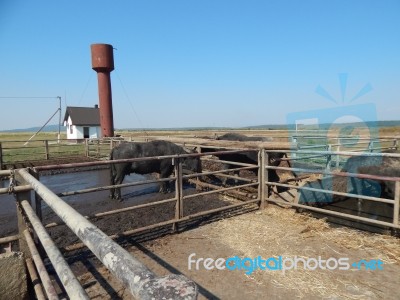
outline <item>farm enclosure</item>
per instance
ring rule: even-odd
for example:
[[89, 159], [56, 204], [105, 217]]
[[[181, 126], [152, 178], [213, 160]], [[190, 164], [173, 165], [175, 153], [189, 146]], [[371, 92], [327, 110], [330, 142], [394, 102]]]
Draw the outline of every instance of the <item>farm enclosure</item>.
[[[262, 193], [258, 199], [254, 199], [258, 201], [253, 201], [256, 202], [260, 202], [261, 200], [261, 195], [264, 195], [265, 197], [265, 193], [263, 191]], [[257, 213], [256, 215], [252, 215], [254, 221], [259, 216]], [[237, 240], [244, 239], [244, 237], [242, 236], [237, 236]], [[201, 201], [202, 202], [204, 202], [208, 200], [209, 199], [208, 196]], [[124, 217], [128, 215], [124, 215], [124, 216], [123, 220], [129, 222], [127, 218]], [[313, 293], [305, 292], [305, 295], [309, 296], [310, 295]], [[276, 252], [275, 256], [276, 255], [278, 254], [280, 250], [275, 250]], [[233, 190], [239, 188], [237, 187], [232, 187], [231, 189]], [[251, 223], [245, 223], [247, 224], [246, 228], [248, 228], [250, 224]], [[285, 292], [280, 291], [281, 293], [281, 295], [285, 295]], [[105, 227], [107, 227], [107, 223], [103, 223]], [[192, 232], [194, 231], [187, 231], [185, 234]], [[227, 295], [225, 294], [220, 295], [222, 296], [227, 297]], [[180, 268], [180, 269], [182, 273], [186, 273], [185, 272], [181, 270], [183, 268]], [[157, 214], [157, 212], [153, 210], [153, 213]], [[350, 293], [350, 295], [354, 294], [354, 291]], [[63, 231], [58, 231], [58, 233], [65, 232]], [[197, 249], [200, 249], [195, 247], [199, 246], [200, 245], [196, 245], [198, 246], [193, 246]], [[224, 191], [218, 191], [220, 192], [224, 192], [227, 190], [222, 190]], [[99, 218], [99, 216], [95, 216], [95, 218]], [[59, 234], [55, 234], [55, 236], [59, 236]], [[197, 274], [193, 274], [193, 277], [197, 276], [195, 275]], [[207, 295], [207, 292], [203, 291], [203, 292]], [[108, 221], [112, 220], [109, 217]], [[290, 226], [287, 223], [286, 227]], [[320, 225], [323, 227], [325, 227], [325, 225]], [[218, 293], [215, 293], [215, 295], [219, 295]], [[262, 212], [261, 215], [265, 216]], [[249, 221], [245, 221], [247, 222], [251, 222], [250, 219]], [[230, 220], [233, 220], [237, 218], [234, 218]], [[253, 254], [251, 255], [257, 254], [253, 252]], [[246, 203], [246, 205], [249, 204], [251, 203]], [[219, 238], [222, 239], [221, 235]], [[329, 283], [325, 282], [326, 285]], [[259, 288], [260, 291], [263, 289]], [[256, 233], [252, 233], [255, 235], [256, 235]], [[181, 264], [183, 263], [181, 259]], [[272, 199], [267, 199], [270, 200], [274, 200]], [[358, 295], [356, 292], [355, 295]], [[332, 153], [330, 154], [334, 154], [336, 153]], [[132, 232], [130, 233], [134, 233], [136, 232]], [[237, 253], [233, 253], [231, 254], [235, 254]], [[230, 254], [227, 254], [224, 256], [228, 255]], [[293, 292], [289, 292], [289, 294], [291, 293]], [[380, 294], [376, 294], [374, 295], [378, 295]], [[395, 249], [394, 247], [392, 250]], [[328, 152], [327, 156], [329, 154]], [[258, 179], [256, 178], [255, 178], [256, 180]], [[256, 208], [256, 207], [257, 206], [253, 207]], [[277, 220], [273, 221], [276, 222], [276, 221]], [[172, 221], [171, 225], [173, 223]], [[237, 227], [238, 226], [234, 227], [237, 228]], [[250, 229], [249, 232], [251, 232]], [[308, 230], [304, 231], [307, 232], [307, 231]], [[189, 240], [191, 239], [189, 238], [188, 238]], [[287, 204], [289, 203], [284, 203]], [[269, 207], [268, 210], [270, 209]], [[206, 252], [205, 255], [207, 254]], [[276, 294], [277, 295], [280, 293]], [[319, 294], [314, 294], [317, 295]], [[91, 162], [90, 164], [92, 164]], [[44, 167], [43, 169], [45, 169]], [[216, 210], [215, 212], [217, 212]], [[119, 220], [121, 220], [120, 218]], [[243, 220], [242, 218], [241, 220]], [[115, 222], [114, 224], [116, 224]], [[121, 236], [120, 234], [119, 236]], [[243, 275], [242, 273], [241, 275]], [[311, 275], [310, 273], [309, 275]], [[225, 274], [224, 276], [226, 276]], [[206, 290], [208, 290], [207, 288]], [[265, 292], [267, 292], [266, 290]], [[212, 292], [211, 294], [213, 294]], [[209, 293], [208, 295], [210, 295]], [[293, 295], [292, 293], [291, 295]], [[289, 223], [290, 225], [290, 222]], [[220, 229], [221, 231], [221, 228]], [[232, 232], [231, 233], [232, 235]], [[117, 235], [118, 237], [118, 234]], [[201, 241], [201, 238], [200, 239]], [[210, 250], [211, 252], [211, 249]], [[367, 295], [368, 297], [368, 294]]]

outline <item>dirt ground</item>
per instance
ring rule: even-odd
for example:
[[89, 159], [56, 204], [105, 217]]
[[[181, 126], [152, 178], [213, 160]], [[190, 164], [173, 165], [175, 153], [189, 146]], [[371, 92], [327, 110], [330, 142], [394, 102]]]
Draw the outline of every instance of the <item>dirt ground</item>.
[[[398, 281], [400, 270], [400, 241], [394, 237], [363, 232], [343, 227], [333, 228], [324, 221], [296, 213], [292, 210], [269, 205], [265, 210], [252, 212], [228, 218], [176, 234], [168, 234], [154, 240], [140, 240], [144, 237], [138, 237], [123, 241], [124, 247], [159, 276], [171, 273], [183, 274], [195, 281], [199, 287], [199, 299], [291, 299], [295, 298], [312, 299], [397, 299], [400, 292]], [[258, 270], [247, 276], [244, 270], [195, 270], [194, 264], [192, 270], [188, 270], [188, 258], [193, 252], [196, 258], [226, 258], [234, 256], [255, 258], [260, 255], [264, 258], [281, 256], [286, 257], [319, 258], [326, 259], [347, 257], [351, 261], [379, 259], [383, 262], [383, 270], [360, 270], [353, 268], [349, 270], [305, 270], [301, 268], [285, 271]], [[126, 290], [117, 283], [105, 268], [100, 266], [94, 257], [85, 252], [69, 257], [81, 281], [92, 299], [133, 299]]]

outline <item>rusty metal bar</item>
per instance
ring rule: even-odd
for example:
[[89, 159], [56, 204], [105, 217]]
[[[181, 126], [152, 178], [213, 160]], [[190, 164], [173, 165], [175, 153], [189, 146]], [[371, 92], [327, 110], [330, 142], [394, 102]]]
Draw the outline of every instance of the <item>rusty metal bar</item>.
[[2, 144], [0, 141], [0, 172], [2, 172], [3, 166], [3, 155]]
[[[32, 208], [28, 201], [24, 200], [21, 203], [21, 204], [26, 214], [34, 229], [36, 234], [48, 256], [56, 272], [68, 295], [72, 299], [90, 299], [80, 284], [80, 283], [76, 278], [66, 261], [46, 230]], [[27, 231], [24, 231], [25, 236], [30, 235]]]
[[12, 175], [11, 174], [11, 170], [0, 170], [0, 177], [4, 177]]
[[289, 205], [295, 207], [302, 208], [313, 211], [321, 213], [326, 214], [337, 216], [364, 222], [373, 224], [378, 225], [391, 227], [400, 229], [400, 225], [395, 225], [392, 223], [371, 219], [364, 217], [360, 217], [344, 213], [342, 213], [325, 209], [299, 204], [284, 201], [280, 200], [277, 200], [269, 198], [267, 201], [278, 204]]
[[11, 235], [13, 236], [9, 236], [1, 238], [0, 239], [0, 244], [4, 244], [12, 242], [18, 241], [20, 237], [20, 235]]
[[[24, 192], [32, 190], [32, 187], [29, 185], [23, 185], [21, 186], [17, 186], [13, 187], [12, 191], [13, 193]], [[10, 192], [8, 188], [0, 188], [0, 195], [3, 194], [9, 194], [9, 192]]]
[[84, 141], [84, 155], [87, 157], [89, 157], [89, 145], [87, 137]]
[[240, 141], [218, 140], [214, 140], [198, 138], [184, 138], [175, 137], [171, 138], [167, 137], [155, 137], [154, 140], [167, 140], [174, 143], [182, 143], [184, 142], [188, 144], [195, 144], [199, 146], [211, 148], [215, 146], [230, 147], [246, 149], [253, 149], [258, 150], [262, 148], [269, 149], [292, 149], [296, 146], [292, 143], [286, 142], [277, 142], [269, 141], [271, 142], [253, 141]]
[[394, 204], [393, 200], [375, 197], [349, 193], [340, 192], [313, 188], [301, 186], [296, 186], [273, 182], [268, 182], [267, 184], [269, 185], [285, 187], [292, 188], [300, 190], [302, 190], [302, 189], [316, 192], [320, 192], [322, 193], [335, 195], [353, 198], [357, 198], [372, 201], [390, 204]]
[[88, 247], [96, 256], [122, 283], [134, 296], [145, 300], [154, 298], [156, 295], [158, 298], [193, 299], [197, 299], [198, 289], [194, 282], [190, 281], [185, 276], [171, 275], [160, 277], [156, 277], [151, 271], [119, 245], [114, 242], [103, 232], [81, 215], [28, 173], [25, 169], [18, 170], [21, 175], [27, 182], [31, 184], [35, 191], [41, 196], [43, 200]]
[[[175, 200], [177, 199], [173, 198], [171, 199], [167, 199], [159, 201], [143, 204], [133, 206], [104, 212], [93, 214], [94, 215], [85, 216], [85, 218], [89, 220], [106, 216], [134, 210], [149, 207], [163, 204], [177, 201]], [[49, 223], [45, 225], [46, 228], [50, 228], [62, 225], [66, 225], [65, 224], [64, 222], [56, 223], [58, 222], [52, 222], [54, 223]]]
[[[178, 157], [177, 159], [173, 159], [174, 171], [175, 179], [176, 177], [175, 184], [175, 198], [176, 202], [175, 207], [175, 214], [174, 219], [177, 221], [182, 217], [183, 213], [183, 197], [182, 199], [183, 193], [183, 188], [182, 169], [182, 165], [181, 161]], [[172, 227], [172, 231], [175, 232], [178, 230], [178, 223], [174, 222]]]
[[326, 144], [320, 144], [322, 145], [317, 145], [303, 146], [299, 145], [299, 149], [309, 149], [322, 148], [326, 148]]
[[267, 169], [283, 170], [290, 171], [309, 173], [313, 173], [320, 174], [337, 176], [348, 177], [377, 180], [388, 181], [397, 182], [395, 181], [400, 181], [400, 177], [381, 176], [377, 175], [372, 175], [359, 173], [337, 172], [330, 172], [322, 170], [305, 169], [301, 168], [276, 167], [268, 166]]
[[36, 298], [39, 300], [45, 300], [46, 298], [44, 294], [44, 292], [37, 273], [35, 267], [31, 258], [27, 258], [29, 259], [26, 259], [26, 264], [29, 275], [34, 289]]
[[257, 180], [246, 178], [238, 176], [231, 175], [225, 174], [217, 174], [216, 177], [222, 177], [226, 178], [233, 179], [240, 181], [249, 182], [257, 182]]
[[215, 193], [218, 193], [235, 189], [238, 189], [243, 187], [256, 186], [258, 185], [258, 181], [257, 183], [251, 183], [242, 185], [234, 186], [235, 187], [222, 188], [211, 191], [203, 192], [190, 195], [183, 196], [183, 199], [187, 199], [196, 197], [200, 196], [207, 195]]
[[[265, 190], [266, 186], [265, 182], [268, 181], [268, 172], [266, 172], [266, 168], [264, 166], [269, 164], [268, 156], [268, 152], [267, 154], [264, 149], [260, 149], [259, 166], [259, 193], [260, 205], [260, 209], [264, 209], [266, 204], [265, 199]], [[267, 186], [267, 192], [269, 196], [269, 186]]]
[[137, 162], [151, 160], [159, 160], [164, 159], [181, 158], [203, 156], [218, 154], [227, 154], [244, 152], [249, 150], [230, 150], [228, 151], [222, 151], [206, 153], [195, 153], [181, 154], [161, 156], [147, 157], [135, 158], [127, 159], [111, 160], [103, 161], [87, 162], [77, 163], [65, 164], [55, 165], [39, 166], [34, 168], [35, 170], [40, 171], [58, 169], [66, 169], [70, 168], [83, 167], [103, 165], [131, 162]]
[[301, 157], [297, 157], [281, 158], [276, 160], [279, 161], [284, 161], [301, 160], [313, 158], [324, 157], [328, 155], [312, 155], [310, 156]]
[[259, 166], [255, 166], [253, 167], [245, 167], [237, 168], [222, 170], [205, 172], [192, 174], [181, 176], [185, 179], [187, 179], [201, 176], [212, 175], [221, 173], [234, 172], [234, 171], [247, 170], [255, 169]]
[[[15, 194], [16, 202], [17, 219], [18, 229], [18, 233], [20, 237], [18, 244], [20, 252], [24, 253], [26, 259], [31, 257], [28, 244], [27, 246], [27, 240], [23, 238], [24, 232], [27, 228], [27, 222], [26, 217], [23, 212], [22, 201], [31, 201], [31, 194], [30, 191], [20, 192]], [[12, 183], [14, 178], [17, 182], [26, 184], [23, 178], [20, 177], [18, 173], [14, 173], [11, 175], [10, 182]]]
[[107, 190], [111, 188], [124, 187], [135, 186], [162, 182], [174, 180], [177, 178], [175, 177], [171, 177], [167, 178], [164, 178], [152, 180], [141, 181], [130, 183], [129, 183], [114, 185], [105, 186], [93, 188], [84, 189], [75, 191], [64, 192], [56, 194], [57, 196], [62, 197], [66, 196], [82, 194], [100, 191]]
[[[198, 185], [202, 187], [210, 188], [216, 190], [220, 189], [220, 186], [219, 186], [212, 184], [198, 181], [191, 179], [189, 181], [190, 183]], [[230, 193], [245, 197], [254, 198], [255, 200], [256, 196], [254, 194], [243, 192], [241, 191], [231, 190], [226, 194], [230, 194]], [[234, 177], [233, 175], [232, 177]]]
[[56, 291], [53, 285], [49, 275], [45, 267], [42, 259], [31, 236], [31, 235], [28, 230], [25, 230], [23, 234], [24, 234], [26, 241], [37, 269], [44, 288], [49, 299], [50, 300], [55, 300], [59, 299]]
[[315, 154], [328, 155], [338, 155], [336, 154], [347, 156], [355, 156], [376, 157], [391, 157], [400, 158], [400, 154], [394, 153], [373, 153], [369, 152], [357, 153], [349, 151], [320, 151], [304, 150], [300, 150], [292, 149], [290, 150], [266, 150], [267, 152], [278, 153], [287, 153], [287, 152], [299, 154], [312, 154], [317, 155]]
[[48, 140], [45, 140], [44, 143], [45, 147], [44, 145], [45, 149], [45, 160], [49, 160], [49, 149]]
[[207, 161], [220, 163], [224, 163], [232, 165], [245, 166], [247, 167], [248, 166], [254, 167], [258, 165], [252, 164], [244, 163], [228, 161], [224, 160], [214, 159], [202, 159], [203, 161]]

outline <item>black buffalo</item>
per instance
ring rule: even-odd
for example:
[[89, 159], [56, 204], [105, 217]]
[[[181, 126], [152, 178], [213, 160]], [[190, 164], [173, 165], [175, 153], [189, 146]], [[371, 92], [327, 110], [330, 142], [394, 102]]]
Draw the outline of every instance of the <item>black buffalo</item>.
[[[112, 149], [110, 156], [111, 161], [112, 160], [147, 157], [151, 157], [171, 155], [182, 154], [189, 154], [183, 148], [173, 143], [166, 141], [159, 140], [143, 143], [139, 142], [123, 143]], [[110, 173], [111, 185], [120, 184], [123, 182], [125, 175], [129, 175], [130, 173], [147, 174], [155, 172], [160, 174], [160, 178], [168, 178], [172, 173], [174, 169], [171, 158], [167, 158], [163, 159], [159, 159], [111, 164]], [[201, 173], [201, 163], [199, 157], [189, 157], [185, 158], [182, 158], [182, 168], [197, 173]], [[120, 188], [112, 188], [110, 191], [110, 198], [121, 199]], [[160, 192], [165, 192], [169, 191], [169, 182], [162, 182], [160, 185]]]
[[[346, 193], [390, 199], [394, 199], [395, 193], [395, 182], [391, 181], [366, 178], [344, 177], [335, 176], [307, 183], [304, 187], [316, 188]], [[341, 171], [342, 172], [393, 177], [400, 177], [400, 158], [386, 157], [369, 157], [360, 155], [354, 156], [348, 159]], [[375, 219], [380, 219], [381, 217], [393, 215], [393, 204], [381, 203], [368, 200], [357, 199], [355, 209], [358, 216], [366, 215]], [[338, 195], [330, 195], [325, 193], [313, 191], [301, 190], [300, 195], [299, 203], [314, 206], [320, 207], [343, 201], [349, 200], [349, 197]]]
[[[255, 151], [245, 151], [240, 153], [224, 154], [219, 154], [215, 155], [221, 160], [244, 163], [251, 164], [258, 164], [258, 151], [254, 150]], [[249, 137], [241, 134], [233, 133], [228, 133], [216, 138], [217, 140], [238, 141], [248, 141], [269, 142], [273, 140], [272, 138], [268, 137], [255, 137], [257, 136]], [[268, 165], [273, 166], [279, 166], [283, 157], [287, 157], [286, 153], [268, 152]], [[268, 181], [275, 182], [279, 182], [280, 179], [276, 171], [277, 170], [268, 169]], [[238, 168], [238, 166], [233, 164], [225, 163], [223, 165], [223, 169], [227, 170], [235, 168]], [[278, 193], [284, 191], [285, 189], [277, 186]], [[218, 151], [218, 149], [211, 148], [206, 150], [211, 152]], [[224, 178], [222, 181], [223, 184], [226, 184], [228, 178]], [[253, 172], [257, 174], [258, 170], [254, 168]], [[235, 174], [239, 175], [239, 171], [235, 171]], [[290, 164], [288, 160], [289, 168]]]
[[[349, 158], [341, 171], [344, 172], [373, 175], [395, 177], [400, 177], [400, 158], [396, 157], [376, 157], [354, 156]], [[370, 179], [351, 178], [351, 189], [353, 189], [355, 193], [363, 195], [379, 197], [390, 199], [394, 199], [395, 183], [394, 181], [389, 181]]]

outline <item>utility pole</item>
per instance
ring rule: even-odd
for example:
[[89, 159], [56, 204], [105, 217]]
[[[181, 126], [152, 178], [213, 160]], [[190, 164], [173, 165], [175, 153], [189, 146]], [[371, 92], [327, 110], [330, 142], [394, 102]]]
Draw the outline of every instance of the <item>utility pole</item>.
[[61, 135], [61, 98], [62, 97], [58, 96], [57, 97], [59, 101], [59, 115], [58, 130], [58, 144], [60, 143]]

